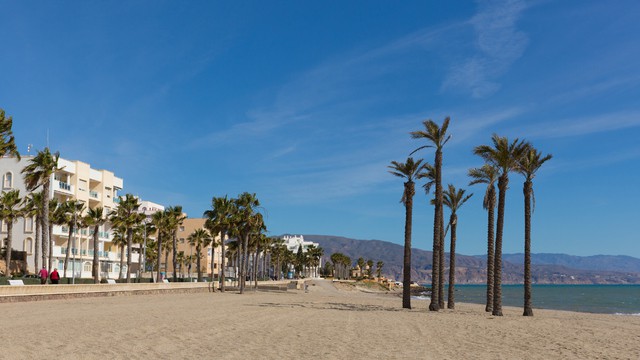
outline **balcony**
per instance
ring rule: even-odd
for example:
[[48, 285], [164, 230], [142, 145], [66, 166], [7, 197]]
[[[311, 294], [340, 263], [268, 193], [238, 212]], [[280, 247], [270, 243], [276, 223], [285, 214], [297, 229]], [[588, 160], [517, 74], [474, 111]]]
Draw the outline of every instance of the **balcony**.
[[61, 193], [69, 195], [73, 195], [73, 190], [74, 190], [72, 185], [67, 183], [63, 181], [54, 181], [53, 184], [53, 190]]
[[100, 201], [100, 193], [99, 193], [95, 191], [90, 191], [89, 194], [90, 200], [93, 200]]

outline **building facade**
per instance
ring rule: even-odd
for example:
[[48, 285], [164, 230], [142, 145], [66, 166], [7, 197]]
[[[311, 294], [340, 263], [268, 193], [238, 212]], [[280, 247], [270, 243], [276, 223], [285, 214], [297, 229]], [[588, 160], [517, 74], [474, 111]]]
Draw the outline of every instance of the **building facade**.
[[[113, 242], [113, 236], [108, 222], [99, 227], [99, 249], [93, 249], [93, 229], [82, 225], [69, 236], [69, 225], [61, 223], [52, 225], [52, 267], [57, 268], [64, 277], [64, 264], [67, 248], [69, 248], [69, 258], [66, 277], [92, 277], [93, 251], [99, 251], [101, 277], [116, 278], [120, 270], [120, 250]], [[51, 177], [48, 197], [59, 202], [74, 200], [83, 204], [83, 211], [76, 215], [78, 219], [86, 214], [87, 210], [102, 207], [106, 215], [117, 206], [119, 193], [123, 187], [123, 179], [115, 176], [113, 172], [91, 168], [89, 164], [79, 161], [60, 158], [58, 162], [58, 170]], [[34, 257], [36, 243], [35, 238], [36, 230], [35, 217], [19, 218], [14, 225], [12, 237], [13, 249], [27, 252], [28, 272], [36, 273]], [[0, 173], [2, 177], [2, 192], [17, 189], [23, 199], [29, 194], [26, 190], [22, 171], [34, 156], [23, 156], [21, 160], [10, 157], [0, 157]], [[6, 224], [2, 223], [0, 236], [3, 240], [7, 237]], [[136, 257], [132, 262], [139, 262]]]

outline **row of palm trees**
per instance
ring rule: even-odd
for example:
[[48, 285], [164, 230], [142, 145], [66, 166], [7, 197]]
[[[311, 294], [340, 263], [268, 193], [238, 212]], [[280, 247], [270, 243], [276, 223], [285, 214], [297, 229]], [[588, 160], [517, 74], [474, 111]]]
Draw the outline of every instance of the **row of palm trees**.
[[[433, 166], [420, 159], [415, 161], [411, 156], [403, 163], [392, 160], [389, 171], [392, 175], [406, 179], [401, 203], [405, 205], [405, 234], [403, 284], [403, 308], [411, 308], [409, 285], [411, 281], [411, 250], [413, 198], [415, 194], [415, 180], [425, 179], [424, 188], [427, 194], [435, 185], [435, 197], [429, 201], [434, 207], [432, 275], [432, 292], [429, 310], [436, 311], [444, 307], [444, 240], [447, 230], [451, 231], [449, 270], [448, 308], [455, 309], [455, 257], [456, 235], [458, 220], [457, 211], [472, 195], [465, 195], [465, 191], [449, 184], [447, 190], [442, 187], [442, 174], [443, 148], [452, 136], [447, 133], [450, 120], [447, 116], [441, 126], [430, 119], [423, 122], [424, 130], [411, 132], [412, 139], [427, 139], [427, 144], [416, 149], [409, 155], [426, 148], [435, 148], [435, 157]], [[525, 218], [525, 283], [524, 316], [533, 316], [531, 302], [530, 237], [531, 203], [533, 196], [532, 180], [543, 163], [551, 159], [551, 155], [543, 155], [528, 142], [517, 139], [510, 142], [507, 138], [493, 134], [492, 145], [481, 145], [474, 148], [473, 152], [484, 160], [485, 164], [481, 167], [469, 169], [470, 185], [479, 184], [487, 184], [482, 206], [488, 211], [487, 250], [487, 295], [486, 310], [496, 316], [502, 316], [501, 293], [502, 241], [504, 224], [505, 200], [510, 172], [517, 172], [525, 176], [524, 190]], [[444, 225], [444, 205], [450, 209], [451, 213], [446, 229]], [[494, 243], [494, 210], [497, 205], [498, 210]], [[498, 184], [497, 204], [495, 186], [496, 180]]]

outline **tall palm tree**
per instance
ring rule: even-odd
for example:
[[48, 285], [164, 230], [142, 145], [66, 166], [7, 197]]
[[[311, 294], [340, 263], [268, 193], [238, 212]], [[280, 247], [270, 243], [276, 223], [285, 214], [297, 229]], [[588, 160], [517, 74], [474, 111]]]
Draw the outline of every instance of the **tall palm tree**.
[[487, 184], [483, 202], [483, 208], [487, 210], [488, 215], [487, 236], [487, 282], [486, 303], [485, 312], [491, 312], [493, 308], [493, 293], [494, 271], [494, 219], [496, 203], [496, 195], [495, 184], [498, 179], [498, 170], [494, 167], [485, 163], [482, 167], [470, 169], [467, 175], [473, 179], [468, 185], [483, 184]]
[[256, 228], [261, 228], [263, 225], [262, 216], [257, 216], [256, 214], [257, 208], [261, 205], [255, 193], [243, 192], [235, 201], [238, 210], [235, 214], [235, 224], [240, 236], [239, 240], [240, 249], [240, 278], [239, 276], [240, 294], [244, 293], [247, 270], [248, 256], [249, 238]]
[[126, 237], [127, 255], [127, 265], [126, 282], [131, 283], [131, 270], [133, 239], [133, 229], [140, 224], [144, 218], [144, 214], [138, 212], [140, 205], [139, 199], [131, 194], [126, 194], [124, 198], [120, 196], [120, 201], [116, 209], [111, 215], [110, 219], [114, 226], [124, 228]]
[[481, 145], [474, 148], [474, 154], [481, 156], [488, 164], [497, 168], [499, 172], [498, 183], [499, 196], [498, 197], [498, 212], [496, 230], [496, 236], [494, 262], [494, 290], [492, 314], [495, 316], [502, 316], [502, 296], [501, 292], [502, 268], [502, 249], [506, 193], [508, 187], [509, 177], [509, 173], [516, 170], [518, 166], [518, 162], [530, 145], [523, 140], [516, 139], [510, 143], [507, 137], [502, 137], [495, 134], [492, 137], [492, 145]]
[[197, 276], [198, 282], [202, 282], [202, 270], [201, 266], [202, 248], [208, 246], [212, 240], [211, 236], [207, 230], [201, 228], [196, 230], [188, 236], [188, 240], [191, 245], [195, 246], [196, 251], [197, 271]]
[[220, 285], [221, 292], [225, 292], [225, 272], [226, 248], [225, 243], [229, 229], [231, 225], [231, 217], [234, 212], [235, 205], [233, 201], [228, 199], [226, 195], [223, 197], [212, 197], [212, 209], [204, 211], [204, 215], [207, 219], [205, 226], [210, 231], [212, 235], [216, 233], [220, 233], [221, 256]]
[[153, 226], [157, 229], [157, 250], [156, 254], [157, 268], [156, 282], [162, 282], [161, 269], [162, 245], [168, 226], [168, 216], [166, 211], [156, 211], [152, 216], [152, 222]]
[[113, 224], [111, 229], [112, 229], [113, 236], [112, 240], [112, 244], [118, 247], [120, 251], [120, 258], [118, 279], [121, 280], [125, 277], [123, 269], [124, 269], [125, 250], [127, 243], [127, 238], [126, 236], [127, 230], [125, 226], [121, 224], [119, 225]]
[[84, 223], [88, 226], [93, 226], [93, 255], [92, 274], [94, 278], [94, 283], [97, 284], [100, 282], [99, 271], [99, 227], [106, 222], [103, 209], [102, 207], [97, 207], [94, 209], [89, 209], [87, 213], [84, 217]]
[[6, 268], [4, 273], [8, 276], [10, 273], [10, 264], [12, 248], [12, 239], [13, 225], [17, 219], [23, 216], [23, 210], [20, 206], [22, 200], [20, 197], [19, 190], [16, 189], [1, 193], [0, 197], [0, 220], [7, 224], [7, 238], [5, 257], [5, 262]]
[[[25, 199], [25, 203], [24, 207], [25, 213], [25, 217], [35, 218], [35, 224], [34, 222], [35, 232], [35, 239], [34, 262], [34, 267], [36, 271], [40, 268], [39, 263], [41, 254], [42, 244], [42, 233], [41, 235], [42, 227], [41, 221], [42, 215], [42, 192], [35, 192], [27, 195]], [[43, 263], [44, 266], [44, 260]]]
[[[50, 198], [48, 216], [49, 214], [48, 235], [45, 241], [44, 230], [44, 224], [43, 227], [43, 257], [46, 252], [48, 260], [48, 267], [49, 273], [52, 269], [53, 255], [53, 248], [54, 244], [53, 237], [53, 225], [62, 225], [66, 223], [66, 210], [62, 203], [55, 197], [51, 199]], [[44, 267], [44, 260], [43, 265]]]
[[[58, 169], [59, 152], [52, 154], [47, 146], [45, 149], [38, 152], [36, 156], [29, 160], [29, 164], [22, 170], [27, 191], [33, 192], [42, 185], [43, 198], [42, 239], [50, 239], [49, 209], [50, 195], [50, 182], [52, 176]], [[49, 270], [51, 270], [51, 258], [49, 258]]]
[[524, 270], [524, 316], [533, 316], [531, 297], [532, 293], [531, 284], [531, 217], [532, 215], [531, 200], [533, 200], [533, 210], [535, 210], [535, 199], [532, 180], [539, 169], [544, 163], [552, 158], [551, 154], [544, 156], [531, 146], [519, 160], [517, 171], [525, 177], [525, 181], [523, 186], [524, 200], [525, 226], [525, 247]]
[[[444, 248], [443, 243], [444, 239], [443, 218], [443, 201], [442, 176], [442, 165], [443, 157], [442, 150], [444, 146], [449, 140], [451, 136], [447, 134], [450, 118], [446, 117], [440, 127], [433, 120], [427, 120], [423, 122], [425, 129], [417, 131], [411, 132], [412, 139], [425, 139], [430, 143], [416, 149], [412, 153], [422, 149], [432, 147], [436, 149], [434, 165], [436, 176], [435, 184], [436, 188], [435, 193], [435, 200], [433, 248], [434, 252], [433, 258], [434, 272], [439, 278], [445, 264], [440, 264], [440, 260], [444, 257]], [[437, 276], [432, 276], [432, 293], [431, 302], [429, 306], [429, 311], [438, 311], [442, 300], [438, 296], [434, 296], [435, 290], [442, 286], [441, 281], [433, 279]], [[435, 257], [439, 257], [437, 261]], [[436, 269], [437, 262], [438, 268]]]
[[67, 278], [67, 266], [69, 258], [70, 253], [70, 249], [74, 246], [76, 246], [75, 241], [72, 244], [72, 238], [73, 234], [78, 232], [75, 228], [79, 226], [81, 219], [81, 215], [84, 209], [84, 203], [79, 201], [73, 200], [68, 200], [61, 204], [60, 211], [60, 217], [62, 217], [65, 223], [68, 227], [68, 237], [64, 263], [64, 272], [63, 277]]
[[172, 243], [172, 260], [173, 272], [172, 277], [175, 282], [177, 278], [176, 270], [177, 262], [177, 233], [179, 228], [183, 222], [186, 217], [183, 212], [182, 206], [172, 206], [167, 208], [166, 211], [169, 217], [169, 230], [171, 235]]
[[20, 155], [15, 144], [15, 140], [12, 131], [12, 117], [10, 116], [7, 117], [4, 110], [0, 108], [0, 157], [7, 155], [15, 156], [20, 161]]
[[444, 193], [443, 203], [449, 208], [451, 212], [449, 223], [451, 231], [451, 239], [449, 277], [448, 298], [447, 309], [455, 309], [455, 301], [454, 294], [455, 288], [455, 264], [456, 232], [458, 219], [457, 212], [459, 209], [473, 194], [465, 195], [465, 189], [457, 189], [450, 183], [447, 190]]
[[389, 172], [393, 175], [407, 180], [404, 184], [404, 191], [400, 202], [404, 204], [405, 208], [404, 250], [403, 267], [403, 308], [411, 309], [410, 287], [411, 281], [411, 256], [412, 224], [413, 200], [415, 193], [415, 185], [414, 180], [418, 175], [424, 169], [426, 164], [422, 164], [422, 159], [416, 161], [410, 156], [405, 163], [400, 163], [392, 160]]
[[[438, 308], [444, 308], [444, 271], [445, 267], [444, 246], [444, 231], [439, 231], [440, 235], [437, 244], [438, 251], [436, 256], [433, 257], [432, 274], [432, 282], [438, 283], [436, 287], [432, 285], [432, 302], [438, 303]], [[436, 181], [438, 177], [436, 168], [430, 164], [425, 163], [424, 168], [417, 176], [418, 179], [424, 179], [427, 181], [423, 185], [426, 194], [428, 195], [433, 187], [435, 187]], [[434, 216], [434, 222], [437, 218], [439, 229], [445, 229], [443, 212], [439, 212], [438, 216]], [[435, 206], [436, 201], [435, 197], [429, 201], [431, 205]]]

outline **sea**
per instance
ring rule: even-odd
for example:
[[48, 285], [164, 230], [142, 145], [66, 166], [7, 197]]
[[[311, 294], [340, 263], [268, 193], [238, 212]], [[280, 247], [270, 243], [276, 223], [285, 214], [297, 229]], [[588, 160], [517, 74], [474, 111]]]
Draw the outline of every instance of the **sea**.
[[[592, 313], [612, 314], [630, 316], [640, 316], [640, 285], [532, 285], [532, 302], [534, 310], [539, 309], [561, 310]], [[456, 302], [486, 304], [486, 285], [456, 285], [455, 298]], [[503, 306], [523, 307], [524, 287], [520, 285], [502, 285], [502, 302]], [[426, 297], [416, 297], [416, 299], [429, 299]], [[445, 298], [448, 293], [445, 289]], [[424, 286], [430, 287], [430, 283]]]

